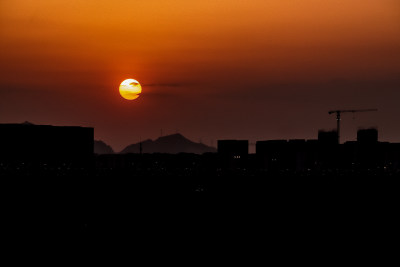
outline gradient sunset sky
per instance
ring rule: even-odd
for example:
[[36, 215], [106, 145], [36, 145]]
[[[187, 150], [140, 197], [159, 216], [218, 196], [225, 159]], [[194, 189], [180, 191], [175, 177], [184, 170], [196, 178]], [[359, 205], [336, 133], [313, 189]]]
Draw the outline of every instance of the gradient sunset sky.
[[[271, 139], [316, 139], [318, 129], [333, 129], [336, 125], [335, 117], [327, 112], [332, 109], [379, 108], [377, 112], [342, 115], [342, 141], [355, 140], [358, 127], [378, 127], [381, 141], [400, 142], [400, 0], [394, 0], [177, 0], [146, 0], [140, 1], [110, 0], [1, 0], [0, 5], [0, 123], [17, 123], [27, 121], [38, 124], [91, 126], [95, 128], [95, 138], [103, 140], [119, 151], [129, 144], [148, 138], [157, 138], [162, 128], [164, 135], [179, 132], [192, 140], [215, 145], [217, 139], [248, 139], [252, 142]], [[126, 78], [136, 79], [142, 84], [143, 92], [137, 100], [127, 101], [119, 95], [118, 86]]]

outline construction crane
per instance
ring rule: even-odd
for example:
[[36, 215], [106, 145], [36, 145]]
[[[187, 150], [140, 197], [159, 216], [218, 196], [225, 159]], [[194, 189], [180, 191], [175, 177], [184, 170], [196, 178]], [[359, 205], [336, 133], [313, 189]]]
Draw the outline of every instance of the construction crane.
[[366, 112], [379, 111], [376, 109], [361, 109], [357, 110], [333, 110], [328, 112], [328, 114], [331, 114], [336, 113], [337, 127], [337, 136], [338, 144], [340, 144], [340, 128], [341, 114], [344, 113], [351, 113], [362, 112]]

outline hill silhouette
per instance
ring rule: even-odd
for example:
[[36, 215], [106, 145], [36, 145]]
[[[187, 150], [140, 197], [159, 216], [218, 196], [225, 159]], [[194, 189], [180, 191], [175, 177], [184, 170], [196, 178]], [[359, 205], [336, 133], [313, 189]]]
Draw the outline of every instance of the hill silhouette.
[[[155, 140], [148, 139], [141, 142], [142, 146], [142, 153], [167, 153], [172, 154], [183, 153], [187, 153], [202, 154], [208, 152], [216, 152], [216, 148], [205, 145], [201, 143], [197, 143], [190, 140], [181, 135], [180, 133], [170, 135], [161, 137]], [[136, 143], [128, 146], [120, 152], [121, 154], [134, 153], [140, 153], [140, 143]]]
[[100, 140], [95, 140], [94, 143], [94, 153], [97, 154], [114, 154], [114, 152], [112, 148], [108, 145], [102, 141]]

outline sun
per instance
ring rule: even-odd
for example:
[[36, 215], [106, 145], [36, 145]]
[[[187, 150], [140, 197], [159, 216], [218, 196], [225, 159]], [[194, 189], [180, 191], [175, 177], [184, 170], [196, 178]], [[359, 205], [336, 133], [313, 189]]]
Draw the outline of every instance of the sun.
[[140, 93], [142, 92], [142, 88], [140, 84], [137, 80], [133, 79], [126, 79], [120, 84], [119, 89], [120, 95], [124, 98], [128, 100], [133, 100], [138, 98]]

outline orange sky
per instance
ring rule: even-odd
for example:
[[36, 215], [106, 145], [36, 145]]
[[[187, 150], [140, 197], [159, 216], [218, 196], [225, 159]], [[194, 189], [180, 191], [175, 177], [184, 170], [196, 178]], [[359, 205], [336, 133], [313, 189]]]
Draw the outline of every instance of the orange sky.
[[[26, 120], [57, 125], [81, 125], [95, 127], [96, 138], [111, 144], [117, 151], [141, 138], [156, 138], [162, 129], [165, 134], [177, 131], [194, 140], [216, 145], [216, 140], [224, 138], [244, 138], [252, 141], [279, 138], [316, 138], [317, 130], [333, 128], [336, 121], [326, 113], [331, 108], [379, 108], [379, 113], [343, 118], [344, 141], [354, 139], [357, 127], [379, 126], [381, 139], [400, 142], [400, 106], [397, 102], [400, 96], [400, 2], [396, 0], [263, 0], [165, 1], [157, 0], [135, 1], [113, 0], [62, 1], [40, 0], [2, 0], [0, 6], [0, 122], [21, 122]], [[143, 93], [137, 101], [131, 102], [122, 99], [118, 93], [119, 83], [126, 78], [138, 79], [143, 86]]]

